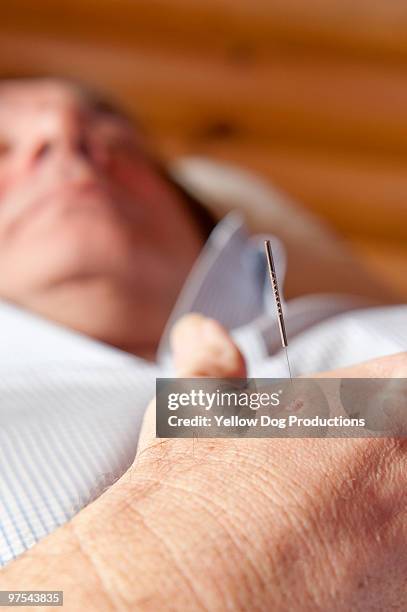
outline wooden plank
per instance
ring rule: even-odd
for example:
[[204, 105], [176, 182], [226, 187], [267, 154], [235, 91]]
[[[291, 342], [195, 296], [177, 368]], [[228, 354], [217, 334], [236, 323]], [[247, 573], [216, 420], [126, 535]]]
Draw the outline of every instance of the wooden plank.
[[49, 73], [71, 75], [101, 87], [119, 98], [131, 112], [140, 111], [141, 115], [158, 133], [182, 133], [187, 140], [210, 140], [219, 136], [246, 142], [274, 143], [279, 141], [306, 144], [311, 147], [331, 147], [394, 155], [407, 153], [407, 82], [404, 69], [379, 68], [347, 62], [331, 62], [285, 58], [271, 60], [266, 67], [260, 65], [250, 68], [175, 54], [125, 52], [116, 48], [33, 36], [3, 36], [0, 41], [0, 70], [3, 74], [8, 72]]
[[407, 245], [402, 245], [385, 242], [381, 242], [356, 239], [353, 242], [353, 247], [361, 256], [370, 270], [383, 280], [385, 284], [394, 290], [399, 294], [401, 299], [407, 300]]
[[74, 36], [89, 40], [109, 40], [121, 44], [147, 45], [159, 41], [169, 48], [226, 54], [231, 58], [247, 61], [274, 53], [278, 49], [319, 51], [323, 49], [327, 52], [403, 61], [407, 60], [407, 5], [397, 0], [377, 0], [373, 3], [366, 0], [307, 0], [204, 0], [88, 0], [84, 1], [76, 0], [14, 0], [2, 6], [2, 22], [5, 29], [16, 29]]
[[395, 243], [407, 244], [407, 162], [394, 163], [380, 159], [373, 159], [341, 157], [334, 153], [318, 153], [305, 149], [282, 148], [236, 147], [226, 144], [202, 145], [198, 147], [187, 146], [183, 142], [162, 139], [161, 148], [169, 158], [184, 154], [196, 154], [234, 163], [266, 177], [309, 209], [327, 219], [346, 236], [362, 236], [372, 239], [386, 239]]

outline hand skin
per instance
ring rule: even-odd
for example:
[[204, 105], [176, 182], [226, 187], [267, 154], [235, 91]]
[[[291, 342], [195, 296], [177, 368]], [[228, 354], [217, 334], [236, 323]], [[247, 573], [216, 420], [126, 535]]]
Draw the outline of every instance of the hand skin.
[[[153, 403], [149, 408], [137, 458], [131, 468], [113, 487], [69, 522], [4, 569], [0, 576], [0, 589], [64, 590], [64, 610], [185, 610], [344, 611], [405, 610], [407, 563], [407, 496], [405, 492], [407, 443], [402, 439], [389, 439], [157, 440], [152, 437]], [[223, 329], [215, 322], [193, 315], [179, 323], [173, 335], [174, 360], [183, 376], [244, 375], [244, 360]], [[328, 374], [331, 376], [407, 376], [407, 354], [398, 354]], [[196, 354], [197, 339], [203, 350]]]

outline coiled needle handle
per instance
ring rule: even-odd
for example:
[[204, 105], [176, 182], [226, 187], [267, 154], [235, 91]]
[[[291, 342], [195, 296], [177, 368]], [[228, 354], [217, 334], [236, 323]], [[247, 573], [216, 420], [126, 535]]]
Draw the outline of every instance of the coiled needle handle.
[[265, 244], [265, 248], [269, 271], [272, 288], [276, 304], [278, 321], [282, 345], [285, 350], [288, 368], [290, 374], [290, 378], [292, 378], [287, 349], [288, 344], [283, 313], [275, 266], [270, 241], [266, 239]]

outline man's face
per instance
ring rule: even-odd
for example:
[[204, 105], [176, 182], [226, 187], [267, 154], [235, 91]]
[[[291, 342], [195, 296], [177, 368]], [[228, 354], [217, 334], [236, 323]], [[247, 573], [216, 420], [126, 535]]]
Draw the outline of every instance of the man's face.
[[54, 80], [7, 82], [0, 85], [0, 296], [29, 307], [36, 302], [37, 297], [61, 285], [87, 278], [110, 277], [118, 284], [135, 286], [142, 293], [155, 292], [171, 280], [172, 284], [187, 273], [185, 251], [178, 236], [187, 215], [172, 190], [154, 169], [141, 150], [136, 133], [124, 118], [89, 100], [73, 86]]

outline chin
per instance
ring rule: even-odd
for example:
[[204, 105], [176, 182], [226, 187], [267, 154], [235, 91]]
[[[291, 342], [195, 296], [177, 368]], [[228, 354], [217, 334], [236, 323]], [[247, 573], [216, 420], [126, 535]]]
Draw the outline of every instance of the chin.
[[47, 249], [54, 263], [56, 269], [65, 270], [69, 276], [76, 273], [80, 275], [103, 274], [130, 267], [132, 256], [131, 245], [127, 244], [125, 237], [118, 235], [109, 228], [96, 228], [94, 225], [88, 228], [81, 227], [81, 231], [63, 231], [56, 241], [49, 244]]
[[93, 223], [89, 225], [81, 223], [77, 228], [74, 223], [41, 238], [37, 237], [18, 246], [13, 253], [8, 253], [7, 257], [3, 257], [0, 266], [0, 294], [13, 300], [24, 294], [43, 291], [60, 285], [87, 277], [120, 276], [124, 271], [130, 273], [134, 259], [131, 246], [126, 241], [126, 237], [113, 230], [110, 224]]

